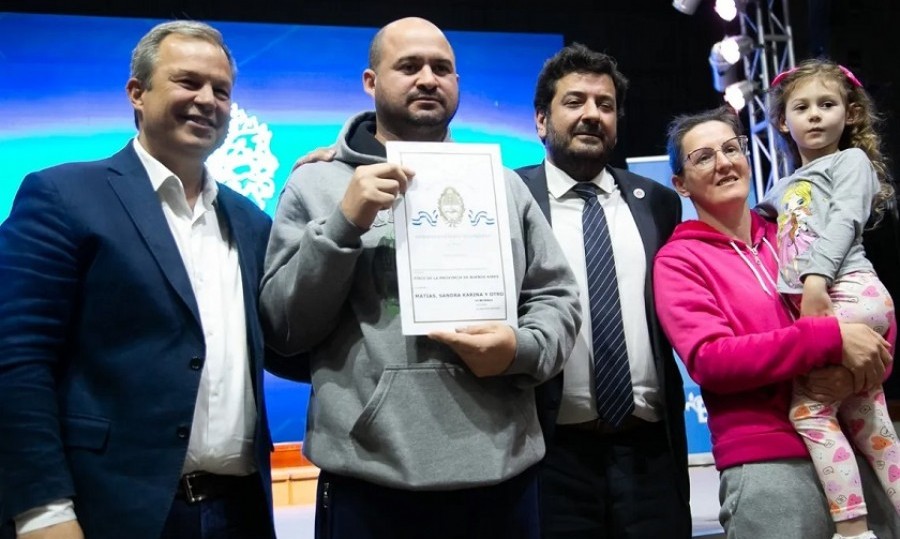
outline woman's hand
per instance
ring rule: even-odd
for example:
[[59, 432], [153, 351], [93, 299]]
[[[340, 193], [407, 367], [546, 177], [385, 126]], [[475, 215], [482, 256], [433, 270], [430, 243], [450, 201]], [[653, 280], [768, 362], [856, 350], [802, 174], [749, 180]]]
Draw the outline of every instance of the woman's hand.
[[857, 323], [843, 323], [839, 323], [842, 341], [842, 365], [852, 372], [854, 379], [854, 394], [866, 389], [871, 389], [882, 382], [886, 366], [892, 361], [888, 342], [880, 335], [865, 324]]
[[799, 387], [804, 394], [811, 399], [824, 404], [828, 404], [844, 400], [853, 394], [854, 384], [853, 374], [845, 367], [838, 365], [832, 365], [811, 370], [806, 376], [798, 378]]

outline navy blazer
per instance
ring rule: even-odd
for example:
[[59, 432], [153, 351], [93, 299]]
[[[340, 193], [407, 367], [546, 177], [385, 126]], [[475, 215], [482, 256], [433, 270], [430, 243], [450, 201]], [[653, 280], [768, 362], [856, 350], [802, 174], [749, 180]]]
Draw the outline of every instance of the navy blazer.
[[[146, 172], [130, 144], [107, 160], [62, 165], [26, 176], [18, 192], [9, 217], [0, 227], [0, 485], [6, 519], [57, 499], [72, 498], [84, 534], [91, 539], [158, 539], [182, 473], [205, 354], [205, 343], [195, 297], [180, 254]], [[258, 292], [271, 220], [247, 199], [220, 184], [216, 207], [238, 252], [242, 276], [250, 365], [258, 419], [255, 436], [256, 464], [271, 508], [270, 456], [271, 442], [267, 426], [263, 387], [263, 340], [257, 312]]]
[[[684, 411], [685, 404], [682, 378], [675, 361], [672, 347], [662, 330], [654, 308], [652, 276], [652, 262], [659, 248], [666, 242], [681, 219], [681, 203], [676, 193], [652, 180], [621, 169], [609, 167], [610, 171], [632, 215], [644, 245], [647, 268], [644, 295], [651, 346], [664, 404], [663, 414], [668, 433], [669, 447], [680, 468], [675, 472], [686, 509], [689, 502], [689, 482]], [[562, 374], [537, 388], [536, 397], [538, 411], [547, 444], [551, 444], [563, 391]], [[551, 220], [548, 190], [544, 164], [517, 169], [546, 217]], [[642, 193], [641, 198], [635, 193]]]

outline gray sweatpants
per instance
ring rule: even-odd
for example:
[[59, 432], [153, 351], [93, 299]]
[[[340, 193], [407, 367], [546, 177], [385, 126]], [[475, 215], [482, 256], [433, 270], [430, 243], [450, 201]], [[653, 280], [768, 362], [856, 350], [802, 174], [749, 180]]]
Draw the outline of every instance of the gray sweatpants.
[[[730, 468], [721, 472], [719, 497], [721, 506], [719, 518], [728, 539], [830, 539], [834, 533], [834, 524], [831, 518], [821, 485], [809, 460], [801, 459], [790, 459], [749, 464]], [[869, 526], [880, 539], [900, 539], [900, 519], [866, 461], [857, 456], [868, 513]]]

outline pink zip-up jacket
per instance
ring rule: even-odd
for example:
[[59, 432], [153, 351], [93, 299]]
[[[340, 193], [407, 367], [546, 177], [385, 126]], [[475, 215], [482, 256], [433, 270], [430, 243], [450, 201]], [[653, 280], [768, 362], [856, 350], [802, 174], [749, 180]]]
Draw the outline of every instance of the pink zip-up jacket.
[[777, 226], [752, 212], [752, 246], [728, 237], [700, 221], [687, 221], [677, 226], [669, 242], [656, 255], [653, 273], [656, 309], [664, 330], [694, 381], [700, 386], [707, 410], [714, 459], [718, 470], [747, 463], [790, 458], [810, 458], [807, 449], [789, 421], [792, 379], [817, 367], [842, 363], [842, 341], [836, 317], [804, 318], [794, 321], [776, 288], [777, 266], [775, 248]]

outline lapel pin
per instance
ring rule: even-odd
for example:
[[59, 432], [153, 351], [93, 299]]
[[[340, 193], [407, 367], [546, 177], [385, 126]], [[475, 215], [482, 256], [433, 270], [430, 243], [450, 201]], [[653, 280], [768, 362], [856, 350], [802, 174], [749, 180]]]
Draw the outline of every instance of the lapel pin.
[[638, 199], [643, 199], [645, 196], [645, 192], [644, 190], [640, 188], [636, 188], [633, 192], [634, 196]]

